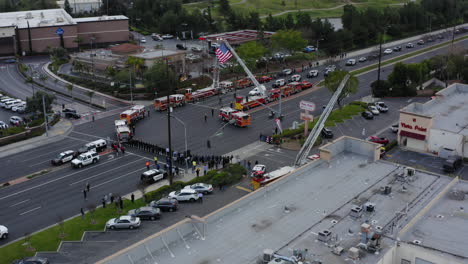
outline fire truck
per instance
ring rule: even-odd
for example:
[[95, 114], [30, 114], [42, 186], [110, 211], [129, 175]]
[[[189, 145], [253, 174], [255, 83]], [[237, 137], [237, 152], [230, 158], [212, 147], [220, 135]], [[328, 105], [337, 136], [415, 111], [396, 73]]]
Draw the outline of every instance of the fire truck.
[[226, 121], [231, 123], [236, 126], [241, 127], [245, 127], [251, 124], [251, 116], [245, 113], [229, 107], [225, 107], [220, 109], [219, 117], [224, 121]]
[[188, 102], [192, 102], [207, 98], [218, 94], [218, 90], [216, 88], [212, 87], [208, 87], [208, 88], [199, 89], [199, 90], [192, 92], [192, 90], [191, 88], [187, 88], [186, 90], [185, 97], [185, 101]]
[[129, 110], [133, 110], [137, 112], [137, 120], [143, 119], [145, 116], [145, 106], [143, 105], [135, 105]]
[[235, 109], [242, 111], [247, 110], [249, 110], [262, 104], [265, 104], [269, 102], [269, 100], [267, 100], [268, 97], [264, 95], [261, 95], [257, 96], [246, 96], [248, 97], [236, 96], [235, 106], [234, 104]]
[[133, 136], [127, 124], [126, 120], [115, 120], [114, 123], [115, 125], [116, 135], [119, 142], [128, 142], [132, 137]]
[[302, 81], [301, 83], [303, 90], [310, 88], [313, 86], [313, 83], [306, 81]]
[[120, 114], [120, 120], [125, 120], [127, 123], [127, 125], [135, 123], [138, 119], [138, 112], [136, 110], [132, 110], [130, 109], [125, 111]]
[[236, 80], [235, 83], [235, 87], [238, 89], [240, 89], [254, 85], [253, 84], [253, 82], [248, 78], [242, 78], [244, 79]]
[[[170, 104], [171, 107], [176, 107], [183, 106], [185, 103], [185, 96], [181, 94], [174, 94], [169, 96]], [[165, 97], [162, 97], [155, 99], [154, 104], [154, 109], [157, 111], [162, 111], [167, 110], [168, 103], [167, 96], [163, 96]]]

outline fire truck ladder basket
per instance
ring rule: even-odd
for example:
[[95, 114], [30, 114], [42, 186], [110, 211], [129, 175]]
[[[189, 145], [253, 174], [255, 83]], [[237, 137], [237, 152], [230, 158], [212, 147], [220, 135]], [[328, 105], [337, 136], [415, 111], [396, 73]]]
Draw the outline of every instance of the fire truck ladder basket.
[[307, 138], [304, 144], [300, 150], [296, 158], [294, 165], [296, 166], [300, 166], [304, 164], [308, 155], [310, 152], [314, 144], [321, 132], [328, 117], [332, 111], [335, 104], [338, 98], [349, 79], [351, 75], [347, 74], [344, 78], [328, 103], [326, 107], [320, 116], [318, 121]]

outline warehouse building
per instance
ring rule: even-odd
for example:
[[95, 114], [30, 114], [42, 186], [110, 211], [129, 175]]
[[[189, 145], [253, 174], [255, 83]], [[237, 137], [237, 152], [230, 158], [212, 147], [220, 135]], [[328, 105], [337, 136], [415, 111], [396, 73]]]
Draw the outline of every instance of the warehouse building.
[[399, 130], [398, 139], [399, 145], [410, 150], [421, 152], [427, 152], [446, 158], [453, 155], [460, 156], [467, 158], [468, 154], [468, 85], [464, 84], [453, 84], [437, 93], [431, 101], [424, 103], [413, 103], [400, 110]]
[[69, 49], [76, 49], [80, 45], [102, 45], [106, 44], [127, 42], [129, 39], [129, 33], [128, 18], [124, 16], [106, 16], [98, 17], [72, 18], [64, 9], [49, 9], [47, 10], [40, 10], [0, 13], [0, 55], [11, 55], [16, 54], [23, 55], [37, 53], [45, 53], [51, 47], [63, 47]]

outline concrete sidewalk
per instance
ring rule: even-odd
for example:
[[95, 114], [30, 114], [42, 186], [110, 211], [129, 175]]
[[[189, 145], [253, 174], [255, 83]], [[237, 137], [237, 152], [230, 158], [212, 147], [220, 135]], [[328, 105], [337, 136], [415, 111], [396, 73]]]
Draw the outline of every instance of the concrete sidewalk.
[[72, 131], [73, 125], [70, 121], [62, 118], [59, 122], [52, 127], [49, 128], [48, 135], [44, 134], [39, 136], [13, 143], [0, 147], [0, 158], [15, 154], [35, 148], [56, 142], [60, 141], [64, 138]]

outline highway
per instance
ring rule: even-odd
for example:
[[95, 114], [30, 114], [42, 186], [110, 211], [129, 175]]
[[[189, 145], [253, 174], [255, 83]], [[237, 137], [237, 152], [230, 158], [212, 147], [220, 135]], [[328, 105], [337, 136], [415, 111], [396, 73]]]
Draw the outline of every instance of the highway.
[[[73, 169], [68, 165], [52, 168], [48, 162], [60, 152], [69, 149], [76, 149], [80, 146], [97, 138], [114, 138], [113, 121], [119, 117], [115, 114], [95, 121], [76, 124], [73, 131], [62, 141], [21, 153], [0, 159], [0, 166], [3, 172], [0, 177], [0, 182], [16, 179], [46, 169], [52, 169], [49, 173], [19, 184], [0, 189], [0, 223], [9, 227], [11, 237], [9, 241], [23, 236], [26, 232], [30, 233], [57, 222], [58, 218], [67, 218], [79, 213], [80, 208], [85, 208], [91, 204], [100, 204], [100, 198], [109, 193], [124, 195], [135, 190], [141, 172], [145, 169], [144, 164], [149, 155], [131, 150], [123, 157], [116, 157], [111, 154], [102, 155], [99, 163], [80, 169]], [[211, 117], [211, 108], [219, 108], [217, 96], [198, 103], [177, 108], [171, 113], [185, 122], [189, 149], [198, 154], [224, 154], [256, 141], [260, 133], [271, 134], [274, 128], [274, 122], [268, 118], [269, 109], [252, 110], [252, 125], [247, 128], [239, 128], [227, 125], [219, 136], [214, 134], [224, 125], [217, 116]], [[313, 101], [317, 106], [317, 110], [313, 113], [316, 117], [322, 110], [321, 106], [327, 103], [331, 95], [326, 89], [322, 88], [301, 93], [282, 102], [282, 110], [285, 117], [283, 123], [284, 128], [291, 126], [292, 122], [299, 119], [299, 100]], [[164, 113], [151, 112], [151, 117], [139, 122], [136, 129], [136, 138], [163, 146], [167, 146], [167, 119]], [[360, 83], [358, 93], [344, 100], [347, 102], [361, 98], [370, 94], [369, 84], [376, 79], [376, 70], [358, 76]], [[0, 82], [14, 84], [8, 88], [13, 92], [17, 90], [18, 94], [26, 95], [29, 87], [20, 81], [21, 77], [1, 71]], [[184, 150], [184, 126], [172, 118], [172, 130], [173, 148], [180, 151]], [[442, 48], [405, 60], [406, 63], [417, 62], [435, 55], [445, 53], [448, 48]], [[91, 193], [87, 201], [84, 200], [82, 191], [85, 187], [87, 181], [91, 184]], [[386, 78], [394, 66], [390, 65], [382, 69], [382, 79]], [[233, 94], [226, 94], [221, 96], [225, 106], [233, 99]], [[323, 78], [323, 66], [319, 66], [321, 76], [310, 80], [316, 82]], [[383, 57], [386, 59], [408, 52], [404, 51]], [[346, 67], [343, 61], [336, 65], [346, 69], [358, 67]], [[208, 149], [205, 142], [210, 137], [212, 147]], [[248, 93], [249, 87], [238, 92], [243, 95]], [[467, 46], [467, 41], [463, 40], [460, 45]], [[204, 121], [204, 114], [208, 114], [208, 121]], [[40, 58], [26, 63], [37, 63]], [[409, 50], [414, 51], [429, 45]], [[371, 62], [367, 62], [359, 65], [365, 66]], [[8, 242], [1, 240], [0, 245]]]

